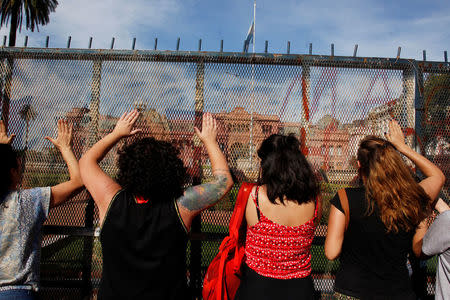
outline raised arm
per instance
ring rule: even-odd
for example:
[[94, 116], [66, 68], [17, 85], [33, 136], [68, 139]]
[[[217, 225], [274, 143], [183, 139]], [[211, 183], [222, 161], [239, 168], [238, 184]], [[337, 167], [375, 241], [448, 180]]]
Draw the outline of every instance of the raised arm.
[[404, 140], [404, 136], [401, 129], [399, 125], [396, 121], [391, 121], [389, 124], [389, 133], [386, 134], [386, 138], [394, 145], [399, 152], [403, 154], [411, 160], [422, 172], [426, 177], [426, 178], [419, 183], [421, 186], [433, 201], [437, 198], [441, 189], [445, 182], [445, 177], [442, 171], [435, 165], [423, 156], [416, 152], [407, 145]]
[[[391, 121], [389, 124], [389, 133], [386, 134], [386, 138], [395, 146], [398, 151], [410, 159], [422, 172], [427, 177], [419, 183], [420, 185], [428, 195], [433, 202], [438, 196], [441, 189], [445, 182], [445, 177], [441, 170], [435, 165], [423, 156], [416, 152], [407, 145], [404, 140], [404, 136], [400, 126], [396, 121]], [[422, 244], [423, 238], [428, 228], [427, 219], [426, 219], [421, 222], [417, 228], [413, 238], [412, 248], [414, 253], [417, 257], [421, 256], [422, 250]]]
[[110, 202], [115, 194], [121, 189], [121, 186], [117, 183], [100, 168], [99, 163], [110, 150], [121, 139], [135, 134], [141, 130], [137, 129], [133, 130], [133, 127], [139, 115], [138, 111], [134, 110], [123, 114], [118, 121], [113, 131], [99, 141], [90, 149], [84, 154], [80, 160], [80, 169], [82, 179], [87, 189], [92, 196], [99, 210], [99, 214], [100, 222], [102, 223]]
[[0, 144], [11, 144], [15, 136], [16, 135], [12, 134], [9, 136], [7, 135], [6, 128], [3, 121], [1, 119], [0, 122]]
[[78, 162], [72, 150], [71, 144], [72, 140], [72, 125], [69, 125], [66, 120], [59, 120], [57, 124], [58, 129], [57, 138], [45, 137], [48, 140], [59, 150], [68, 167], [70, 180], [51, 187], [51, 195], [50, 208], [60, 205], [82, 190], [83, 185], [80, 174]]
[[214, 180], [210, 182], [188, 188], [185, 192], [184, 195], [177, 199], [178, 209], [185, 225], [189, 230], [193, 218], [203, 210], [213, 205], [217, 202], [231, 189], [233, 182], [225, 157], [220, 148], [216, 140], [217, 134], [217, 127], [216, 120], [208, 113], [203, 115], [202, 130], [195, 128], [195, 132], [203, 143], [207, 151], [211, 164]]

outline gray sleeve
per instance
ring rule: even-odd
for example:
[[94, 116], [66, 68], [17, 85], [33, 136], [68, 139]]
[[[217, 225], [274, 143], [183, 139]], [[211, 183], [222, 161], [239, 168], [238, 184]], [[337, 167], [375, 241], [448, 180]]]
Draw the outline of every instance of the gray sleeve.
[[450, 248], [450, 210], [447, 210], [436, 217], [434, 221], [427, 231], [423, 239], [423, 243], [422, 248], [423, 253], [430, 256], [442, 253]]
[[42, 206], [42, 210], [44, 214], [45, 218], [47, 218], [49, 213], [50, 208], [51, 194], [51, 187], [43, 187], [41, 188], [40, 189], [40, 196], [39, 198]]

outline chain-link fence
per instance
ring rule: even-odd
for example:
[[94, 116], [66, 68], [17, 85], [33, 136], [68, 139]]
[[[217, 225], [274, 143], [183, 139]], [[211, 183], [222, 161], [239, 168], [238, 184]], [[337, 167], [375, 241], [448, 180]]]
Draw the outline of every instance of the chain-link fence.
[[[221, 240], [225, 235], [239, 185], [242, 181], [256, 181], [260, 165], [255, 151], [263, 139], [274, 133], [295, 133], [302, 142], [309, 161], [321, 178], [324, 213], [314, 241], [312, 266], [315, 287], [323, 299], [331, 294], [338, 262], [329, 262], [324, 255], [323, 247], [330, 200], [339, 188], [355, 184], [357, 180], [356, 153], [359, 141], [368, 134], [383, 135], [389, 118], [396, 118], [404, 129], [410, 144], [436, 162], [450, 179], [450, 135], [450, 68], [447, 63], [421, 62], [415, 60], [324, 56], [188, 52], [2, 48], [0, 52], [1, 74], [2, 117], [8, 124], [9, 132], [17, 134], [13, 146], [25, 153], [23, 188], [53, 185], [69, 177], [60, 154], [42, 137], [55, 135], [57, 118], [66, 118], [74, 125], [74, 152], [78, 158], [95, 142], [113, 129], [118, 118], [123, 112], [136, 108], [142, 112], [137, 126], [143, 129], [141, 136], [151, 136], [174, 143], [178, 148], [194, 185], [210, 179], [211, 169], [206, 153], [194, 138], [193, 127], [200, 124], [202, 112], [211, 112], [219, 122], [218, 139], [235, 177], [236, 184], [227, 197], [200, 216], [194, 223], [187, 253], [188, 279], [195, 294], [200, 295], [201, 283], [206, 268], [216, 253]], [[72, 200], [52, 210], [44, 230], [41, 269], [43, 299], [69, 299], [94, 298], [101, 275], [101, 250], [95, 229], [98, 225], [98, 214], [89, 193], [83, 192]], [[433, 294], [436, 260], [425, 261], [425, 283], [429, 293]], [[100, 165], [113, 177], [116, 172], [117, 149], [113, 149]], [[448, 179], [441, 196], [448, 201], [449, 183]]]

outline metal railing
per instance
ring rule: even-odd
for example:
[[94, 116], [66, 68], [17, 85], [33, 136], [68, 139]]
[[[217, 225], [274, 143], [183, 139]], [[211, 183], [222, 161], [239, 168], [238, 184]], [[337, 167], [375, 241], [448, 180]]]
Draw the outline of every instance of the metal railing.
[[[74, 126], [74, 152], [78, 158], [101, 137], [110, 132], [121, 113], [134, 107], [142, 112], [137, 125], [143, 129], [143, 136], [152, 136], [172, 142], [180, 149], [181, 156], [189, 171], [191, 184], [201, 183], [211, 177], [209, 161], [198, 140], [193, 137], [193, 126], [199, 126], [203, 111], [213, 113], [219, 124], [218, 139], [236, 179], [236, 185], [226, 198], [194, 221], [187, 256], [189, 283], [195, 295], [199, 296], [204, 272], [226, 233], [239, 182], [256, 180], [258, 167], [256, 149], [263, 139], [273, 133], [295, 133], [302, 142], [308, 160], [321, 177], [324, 203], [324, 216], [313, 245], [313, 276], [316, 288], [324, 299], [331, 293], [337, 263], [327, 261], [322, 251], [330, 200], [339, 187], [353, 185], [356, 176], [355, 157], [359, 140], [368, 134], [382, 135], [388, 118], [395, 117], [405, 130], [409, 143], [439, 165], [449, 178], [450, 137], [449, 132], [450, 65], [445, 62], [432, 62], [395, 58], [371, 58], [306, 55], [292, 55], [209, 52], [4, 48], [0, 48], [1, 117], [17, 137], [13, 146], [26, 152], [23, 187], [54, 185], [68, 177], [60, 155], [41, 137], [54, 134], [57, 118], [67, 118]], [[45, 299], [69, 299], [94, 298], [101, 274], [101, 249], [95, 234], [98, 223], [98, 213], [88, 193], [84, 192], [52, 211], [44, 229], [42, 257], [42, 294]], [[117, 153], [114, 148], [102, 162], [102, 166], [111, 176], [116, 173], [115, 161]], [[433, 293], [434, 265], [428, 262], [429, 293]], [[447, 180], [441, 196], [448, 200], [449, 184]]]

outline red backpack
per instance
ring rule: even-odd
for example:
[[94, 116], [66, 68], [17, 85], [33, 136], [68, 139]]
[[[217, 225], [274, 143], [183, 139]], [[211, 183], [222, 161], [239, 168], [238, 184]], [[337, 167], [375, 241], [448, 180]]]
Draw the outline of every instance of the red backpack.
[[245, 243], [244, 234], [240, 234], [240, 229], [246, 224], [244, 219], [247, 201], [252, 189], [256, 185], [253, 183], [242, 183], [238, 193], [233, 213], [230, 220], [229, 231], [229, 235], [225, 237], [220, 246], [218, 253], [209, 266], [204, 279], [202, 295], [204, 300], [230, 300], [234, 299], [241, 280], [241, 266], [245, 252]]

